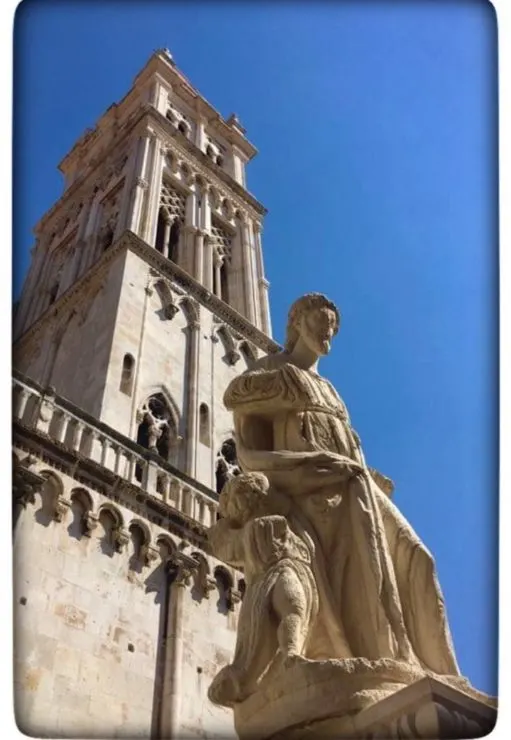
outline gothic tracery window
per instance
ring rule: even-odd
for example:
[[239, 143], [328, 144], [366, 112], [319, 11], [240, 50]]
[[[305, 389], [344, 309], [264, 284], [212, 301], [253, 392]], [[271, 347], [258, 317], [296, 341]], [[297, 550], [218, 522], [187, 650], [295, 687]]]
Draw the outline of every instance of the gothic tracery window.
[[224, 301], [229, 302], [228, 278], [231, 259], [232, 241], [231, 237], [224, 228], [217, 223], [212, 222], [211, 229], [210, 241], [216, 258], [213, 265], [213, 281], [214, 293]]
[[172, 413], [163, 394], [159, 393], [149, 398], [139, 412], [139, 425], [137, 435], [137, 443], [146, 448], [155, 452], [167, 461], [170, 458], [172, 447], [176, 437], [176, 431], [174, 418]]
[[181, 226], [185, 221], [186, 195], [167, 182], [163, 182], [160, 198], [160, 206], [158, 217], [155, 248], [167, 258], [177, 263], [179, 252], [179, 243]]

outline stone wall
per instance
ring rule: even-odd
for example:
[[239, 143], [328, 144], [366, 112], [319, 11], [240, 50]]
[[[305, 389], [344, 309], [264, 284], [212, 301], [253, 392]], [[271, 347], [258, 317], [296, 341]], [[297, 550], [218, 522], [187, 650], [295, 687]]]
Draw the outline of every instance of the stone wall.
[[233, 733], [230, 713], [210, 705], [205, 694], [211, 677], [232, 656], [238, 607], [225, 583], [235, 585], [236, 573], [147, 519], [143, 512], [120, 504], [39, 461], [30, 468], [47, 480], [42, 489], [16, 517], [14, 549], [15, 648], [15, 708], [19, 729], [32, 736], [123, 737], [146, 737], [157, 728], [160, 718], [164, 666], [169, 664], [171, 644], [165, 637], [173, 625], [167, 623], [167, 593], [173, 598], [164, 564], [177, 552], [197, 553], [206, 568], [195, 574], [183, 592], [183, 645], [181, 711], [182, 730], [203, 737], [227, 737]]

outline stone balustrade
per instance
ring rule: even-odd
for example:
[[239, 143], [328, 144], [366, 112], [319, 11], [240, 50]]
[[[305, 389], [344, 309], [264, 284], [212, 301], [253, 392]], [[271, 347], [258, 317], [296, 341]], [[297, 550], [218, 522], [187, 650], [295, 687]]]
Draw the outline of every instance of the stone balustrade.
[[187, 517], [207, 527], [215, 524], [218, 506], [216, 493], [195, 482], [153, 453], [145, 450], [130, 439], [120, 434], [106, 431], [107, 427], [83, 412], [65, 399], [60, 398], [50, 389], [43, 389], [28, 379], [17, 375], [13, 380], [13, 400], [12, 411], [13, 423], [37, 431], [67, 449], [102, 466], [111, 472], [178, 511]]

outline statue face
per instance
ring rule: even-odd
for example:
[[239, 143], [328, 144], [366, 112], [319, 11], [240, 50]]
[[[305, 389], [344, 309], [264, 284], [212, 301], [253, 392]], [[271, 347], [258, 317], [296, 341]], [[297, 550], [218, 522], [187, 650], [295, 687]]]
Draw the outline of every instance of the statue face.
[[332, 309], [325, 307], [314, 308], [306, 312], [302, 317], [300, 329], [300, 334], [302, 339], [309, 348], [318, 355], [325, 355], [329, 353], [331, 346], [331, 342], [335, 332], [337, 318], [335, 313]]

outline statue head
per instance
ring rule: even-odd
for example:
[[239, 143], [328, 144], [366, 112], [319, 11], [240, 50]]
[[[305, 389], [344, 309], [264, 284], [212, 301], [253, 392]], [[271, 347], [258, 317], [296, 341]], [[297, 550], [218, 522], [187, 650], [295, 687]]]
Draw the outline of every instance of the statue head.
[[285, 347], [286, 351], [291, 352], [300, 338], [311, 350], [319, 355], [326, 355], [329, 351], [332, 337], [336, 335], [340, 326], [340, 314], [335, 304], [324, 295], [319, 293], [309, 293], [296, 300], [291, 307], [288, 316]]
[[269, 486], [269, 481], [265, 475], [258, 473], [248, 473], [231, 477], [223, 487], [219, 499], [219, 512], [221, 516], [235, 523], [243, 525], [252, 518], [263, 515], [267, 507], [267, 498]]

